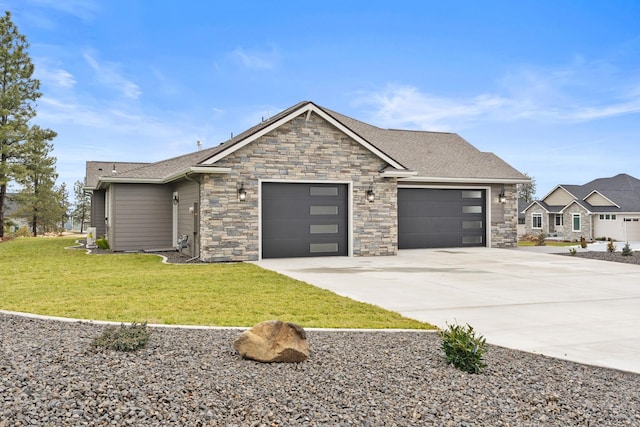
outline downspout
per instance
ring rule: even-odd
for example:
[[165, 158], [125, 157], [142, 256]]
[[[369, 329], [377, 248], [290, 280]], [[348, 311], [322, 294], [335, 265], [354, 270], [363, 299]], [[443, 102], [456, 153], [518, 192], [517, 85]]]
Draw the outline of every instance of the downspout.
[[[192, 241], [194, 245], [193, 251], [195, 251], [191, 254], [195, 256], [186, 260], [186, 263], [192, 262], [200, 257], [200, 245], [198, 241], [197, 246], [198, 254], [195, 254], [196, 248], [196, 238], [199, 233], [200, 225], [200, 221], [198, 218], [198, 230], [193, 229], [192, 234]], [[184, 173], [184, 178], [187, 180], [198, 184], [198, 211], [200, 208], [200, 183], [199, 181], [189, 177], [189, 172]], [[199, 219], [199, 213], [195, 212], [194, 211], [193, 215], [197, 215]]]

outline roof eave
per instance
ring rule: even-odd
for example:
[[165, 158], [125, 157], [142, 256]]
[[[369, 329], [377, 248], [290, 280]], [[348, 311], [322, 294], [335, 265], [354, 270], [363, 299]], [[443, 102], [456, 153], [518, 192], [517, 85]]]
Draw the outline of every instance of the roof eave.
[[202, 162], [203, 165], [211, 165], [242, 148], [293, 119], [305, 113], [310, 114], [311, 112], [315, 113], [330, 123], [353, 139], [380, 158], [398, 170], [405, 170], [406, 168], [397, 161], [386, 154], [327, 113], [321, 108], [310, 102], [279, 119], [250, 135], [243, 140], [224, 149], [210, 158]]
[[138, 178], [116, 177], [101, 177], [94, 189], [99, 189], [104, 187], [104, 184], [118, 183], [139, 184], [165, 184], [174, 181], [192, 173], [203, 174], [227, 174], [231, 172], [231, 168], [227, 167], [197, 166], [191, 166], [160, 178]]
[[523, 184], [530, 183], [531, 179], [517, 178], [480, 178], [448, 177], [426, 176], [415, 175], [400, 180], [404, 182], [429, 182], [452, 183], [462, 183], [485, 184]]
[[400, 178], [410, 178], [416, 176], [418, 172], [405, 170], [386, 170], [382, 172], [381, 171], [380, 176], [384, 178], [391, 178], [395, 177]]

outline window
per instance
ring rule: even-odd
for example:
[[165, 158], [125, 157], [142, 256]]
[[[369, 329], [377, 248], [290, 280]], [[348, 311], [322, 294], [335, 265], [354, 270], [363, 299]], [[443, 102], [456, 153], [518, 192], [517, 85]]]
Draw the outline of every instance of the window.
[[613, 221], [617, 220], [617, 215], [615, 214], [600, 214], [599, 217], [600, 220], [603, 220], [608, 221], [613, 220]]
[[616, 214], [612, 214], [611, 217], [612, 220], [616, 220], [617, 218]]
[[537, 213], [533, 213], [535, 214], [532, 214], [532, 228], [537, 229], [541, 229], [542, 227], [542, 214]]
[[555, 219], [555, 225], [558, 226], [562, 226], [563, 224], [563, 215], [559, 214], [556, 214]]
[[310, 196], [338, 196], [338, 188], [336, 187], [310, 187]]
[[462, 213], [465, 214], [471, 214], [482, 213], [482, 206], [462, 206]]
[[573, 213], [575, 214], [572, 214], [572, 231], [577, 232], [581, 231], [581, 214], [577, 213]]
[[465, 190], [467, 191], [462, 191], [462, 198], [474, 198], [478, 199], [482, 198], [482, 191], [474, 190]]

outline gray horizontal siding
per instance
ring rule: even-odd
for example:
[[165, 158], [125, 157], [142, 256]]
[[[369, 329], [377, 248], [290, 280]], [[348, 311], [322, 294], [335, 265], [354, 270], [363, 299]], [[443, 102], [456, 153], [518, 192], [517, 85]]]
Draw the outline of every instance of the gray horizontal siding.
[[135, 184], [116, 184], [111, 187], [114, 194], [114, 203], [112, 213], [111, 223], [113, 230], [111, 237], [111, 248], [116, 251], [128, 251], [143, 250], [173, 247], [172, 236], [172, 192], [170, 187], [165, 185]]
[[178, 235], [185, 234], [188, 236], [189, 248], [182, 251], [192, 256], [199, 254], [198, 241], [198, 223], [194, 224], [194, 219], [198, 218], [188, 211], [190, 207], [194, 207], [197, 213], [199, 206], [199, 183], [188, 180], [183, 180], [175, 184], [174, 191], [178, 193], [179, 198], [178, 211]]
[[96, 227], [96, 231], [97, 237], [102, 237], [100, 236], [106, 235], [105, 212], [105, 190], [94, 190], [91, 199], [91, 218], [90, 220], [91, 226]]

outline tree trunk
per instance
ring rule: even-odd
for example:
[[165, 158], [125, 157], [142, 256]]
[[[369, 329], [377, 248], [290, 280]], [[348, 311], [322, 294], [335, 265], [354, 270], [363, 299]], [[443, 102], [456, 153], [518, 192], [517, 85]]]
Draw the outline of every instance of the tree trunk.
[[37, 235], [37, 213], [34, 211], [32, 218], [32, 233], [35, 238]]
[[4, 236], [4, 234], [5, 206], [7, 185], [3, 184], [1, 185], [0, 186], [0, 240], [2, 240]]

